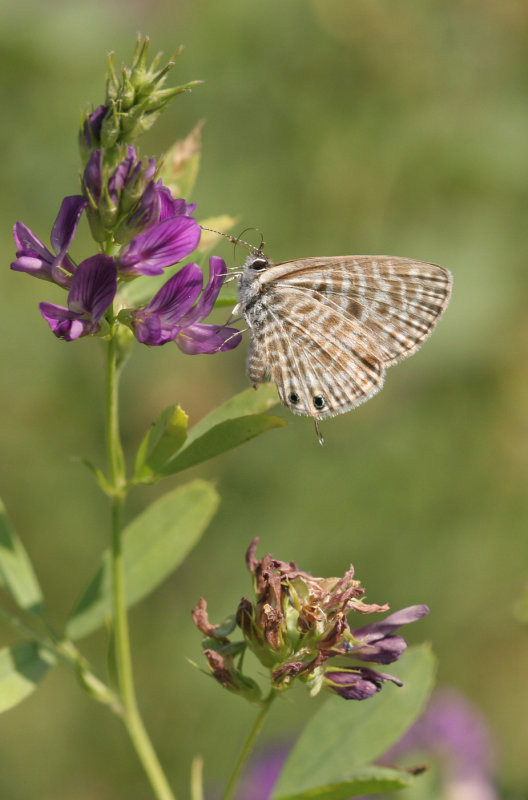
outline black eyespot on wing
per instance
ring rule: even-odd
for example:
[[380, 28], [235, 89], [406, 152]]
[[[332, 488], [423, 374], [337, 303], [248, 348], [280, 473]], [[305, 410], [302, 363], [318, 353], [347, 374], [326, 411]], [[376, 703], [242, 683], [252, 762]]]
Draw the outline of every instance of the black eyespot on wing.
[[314, 407], [318, 410], [319, 410], [323, 409], [326, 404], [326, 402], [325, 398], [321, 395], [317, 395], [313, 397], [313, 401]]

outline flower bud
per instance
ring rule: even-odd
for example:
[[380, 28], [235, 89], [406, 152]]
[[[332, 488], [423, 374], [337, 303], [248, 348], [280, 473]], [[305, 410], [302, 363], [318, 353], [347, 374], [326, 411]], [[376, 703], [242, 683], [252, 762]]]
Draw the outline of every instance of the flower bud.
[[372, 696], [381, 690], [382, 684], [388, 680], [400, 687], [404, 684], [395, 677], [366, 667], [358, 668], [330, 668], [324, 671], [323, 686], [345, 699], [363, 700]]
[[108, 105], [100, 105], [93, 111], [85, 115], [79, 134], [79, 145], [83, 164], [87, 162], [92, 151], [100, 146], [101, 142], [101, 134], [103, 122], [108, 110]]
[[104, 119], [101, 128], [101, 134], [100, 139], [102, 148], [109, 150], [114, 147], [118, 140], [121, 132], [119, 116], [115, 102], [109, 104], [109, 110]]

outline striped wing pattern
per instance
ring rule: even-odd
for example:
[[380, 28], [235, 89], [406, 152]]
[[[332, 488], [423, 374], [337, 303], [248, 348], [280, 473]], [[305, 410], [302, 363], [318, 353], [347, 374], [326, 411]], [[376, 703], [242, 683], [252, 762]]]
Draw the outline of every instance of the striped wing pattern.
[[448, 303], [451, 289], [451, 274], [442, 267], [409, 259], [386, 256], [347, 256], [327, 258], [309, 258], [270, 266], [259, 278], [258, 322], [251, 326], [252, 337], [248, 361], [248, 375], [256, 386], [268, 372], [277, 386], [281, 401], [294, 412], [321, 419], [348, 411], [371, 397], [382, 387], [386, 368], [415, 352], [432, 331]]

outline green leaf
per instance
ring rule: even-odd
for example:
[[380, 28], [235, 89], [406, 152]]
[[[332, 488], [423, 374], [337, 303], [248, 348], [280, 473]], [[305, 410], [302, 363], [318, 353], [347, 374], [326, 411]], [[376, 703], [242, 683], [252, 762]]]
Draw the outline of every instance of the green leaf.
[[54, 663], [54, 658], [50, 653], [33, 641], [23, 641], [0, 650], [0, 712], [6, 711], [17, 704], [34, 691], [49, 669]]
[[281, 773], [273, 795], [273, 800], [295, 800], [306, 797], [345, 798], [351, 796], [344, 794], [325, 794], [329, 787], [336, 787], [359, 780], [366, 768], [396, 743], [423, 711], [433, 685], [435, 668], [435, 659], [429, 647], [425, 645], [407, 651], [395, 667], [395, 671], [404, 684], [402, 688], [387, 683], [379, 693], [364, 701], [347, 701], [336, 696], [329, 699], [313, 716], [296, 743]]
[[[209, 484], [199, 479], [172, 491], [157, 500], [127, 526], [123, 534], [123, 552], [127, 606], [131, 606], [153, 590], [178, 567], [203, 534], [218, 507], [219, 499], [217, 491]], [[107, 549], [103, 555], [102, 564], [71, 616], [66, 627], [68, 637], [75, 639], [87, 635], [102, 625], [107, 617], [112, 616], [112, 578], [110, 553]]]
[[159, 417], [151, 426], [140, 444], [136, 460], [136, 479], [147, 478], [160, 470], [175, 454], [181, 447], [185, 441], [187, 432], [188, 415], [177, 405], [172, 405], [163, 411]]
[[2, 581], [19, 606], [34, 613], [40, 613], [42, 605], [42, 593], [31, 563], [19, 537], [11, 525], [4, 506], [0, 499], [0, 574]]
[[222, 422], [207, 431], [200, 437], [180, 451], [178, 455], [162, 468], [161, 473], [165, 475], [173, 474], [196, 465], [235, 447], [273, 428], [283, 427], [287, 424], [283, 419], [267, 415], [258, 414], [239, 417]]
[[395, 769], [372, 765], [357, 770], [353, 777], [334, 784], [329, 784], [293, 794], [280, 796], [280, 800], [348, 800], [359, 795], [383, 793], [409, 787], [415, 779], [406, 772]]
[[249, 388], [234, 396], [211, 412], [194, 425], [188, 433], [186, 447], [213, 427], [224, 421], [238, 417], [265, 412], [279, 402], [276, 387], [271, 383], [264, 383], [256, 390]]

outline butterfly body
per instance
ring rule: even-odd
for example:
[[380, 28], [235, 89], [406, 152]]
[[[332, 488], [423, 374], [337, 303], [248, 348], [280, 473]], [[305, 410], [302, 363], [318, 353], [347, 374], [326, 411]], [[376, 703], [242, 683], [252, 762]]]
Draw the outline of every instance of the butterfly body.
[[246, 320], [251, 336], [247, 365], [247, 372], [255, 388], [269, 375], [276, 384], [281, 402], [296, 414], [308, 415], [316, 421], [348, 411], [373, 396], [383, 385], [386, 368], [413, 353], [430, 334], [449, 301], [452, 280], [448, 271], [438, 265], [389, 256], [353, 256], [309, 258], [273, 264], [260, 251], [248, 257], [239, 280], [237, 307]]

